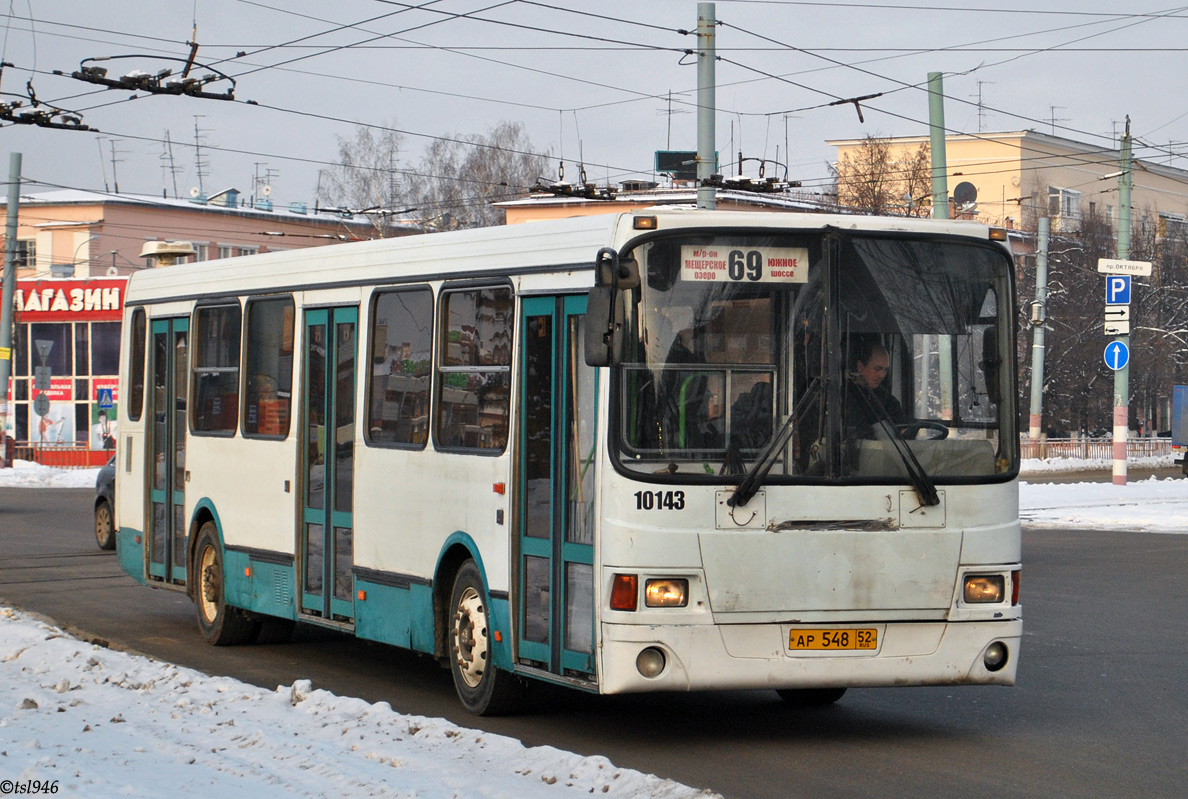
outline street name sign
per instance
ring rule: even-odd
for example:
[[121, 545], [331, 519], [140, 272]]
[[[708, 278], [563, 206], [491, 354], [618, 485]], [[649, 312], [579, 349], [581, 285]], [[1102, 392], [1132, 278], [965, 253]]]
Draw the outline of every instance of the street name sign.
[[1098, 273], [1127, 275], [1148, 276], [1152, 275], [1152, 263], [1145, 261], [1135, 261], [1100, 258], [1098, 262], [1097, 269]]

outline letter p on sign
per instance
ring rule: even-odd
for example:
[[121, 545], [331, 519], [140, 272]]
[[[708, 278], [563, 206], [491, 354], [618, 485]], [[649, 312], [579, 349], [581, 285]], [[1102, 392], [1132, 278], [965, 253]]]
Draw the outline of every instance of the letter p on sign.
[[1131, 288], [1131, 276], [1127, 275], [1108, 275], [1106, 289], [1106, 304], [1111, 305], [1119, 305], [1130, 304]]

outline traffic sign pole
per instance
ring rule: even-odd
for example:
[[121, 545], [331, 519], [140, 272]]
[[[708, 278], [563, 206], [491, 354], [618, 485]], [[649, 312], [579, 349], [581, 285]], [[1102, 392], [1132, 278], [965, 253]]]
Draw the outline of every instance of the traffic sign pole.
[[[1113, 465], [1112, 482], [1116, 485], [1127, 485], [1127, 445], [1129, 434], [1129, 357], [1124, 366], [1115, 371], [1113, 425]], [[1128, 116], [1122, 141], [1119, 189], [1118, 257], [1120, 261], [1129, 260], [1131, 212], [1131, 150], [1130, 121]], [[1129, 349], [1129, 334], [1119, 336], [1114, 340]]]

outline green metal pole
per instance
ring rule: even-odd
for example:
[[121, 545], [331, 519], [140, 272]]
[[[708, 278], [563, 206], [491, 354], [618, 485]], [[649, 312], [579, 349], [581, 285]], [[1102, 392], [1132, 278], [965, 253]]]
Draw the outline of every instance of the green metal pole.
[[[1129, 435], [1129, 360], [1126, 365], [1115, 371], [1114, 380], [1113, 437], [1113, 485], [1127, 485], [1127, 443]], [[1122, 142], [1119, 191], [1118, 259], [1127, 260], [1130, 254], [1131, 210], [1131, 190], [1132, 186], [1130, 120], [1127, 115], [1125, 131]], [[1129, 349], [1129, 338], [1129, 334], [1116, 336], [1115, 340]]]
[[716, 72], [716, 55], [715, 38], [716, 12], [714, 3], [698, 3], [698, 28], [697, 149], [697, 208], [714, 209], [716, 205], [715, 188], [707, 182], [715, 174], [717, 167], [715, 156]]
[[930, 145], [932, 176], [932, 216], [936, 219], [950, 219], [947, 188], [947, 161], [945, 145], [945, 131], [943, 81], [942, 73], [932, 72], [928, 73]]
[[[932, 218], [946, 220], [950, 219], [947, 186], [947, 161], [945, 135], [943, 81], [941, 72], [932, 72], [928, 74], [930, 145], [932, 176]], [[952, 337], [948, 335], [938, 335], [938, 365], [941, 394], [941, 418], [947, 420], [954, 418], [953, 383]]]
[[17, 240], [22, 154], [10, 153], [10, 178], [7, 197], [6, 239], [4, 255], [3, 286], [0, 295], [0, 465], [11, 466], [6, 459], [7, 448], [6, 435], [8, 410], [8, 390], [11, 373], [12, 355], [13, 301], [15, 285], [15, 260]]

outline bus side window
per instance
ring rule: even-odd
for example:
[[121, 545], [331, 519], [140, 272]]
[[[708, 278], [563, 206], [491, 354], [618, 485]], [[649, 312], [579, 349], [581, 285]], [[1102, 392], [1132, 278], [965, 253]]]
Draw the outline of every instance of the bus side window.
[[505, 286], [443, 292], [441, 299], [441, 330], [438, 345], [438, 393], [434, 426], [436, 444], [443, 449], [482, 450], [496, 454], [506, 447], [509, 427], [510, 375], [514, 305], [511, 289]]

